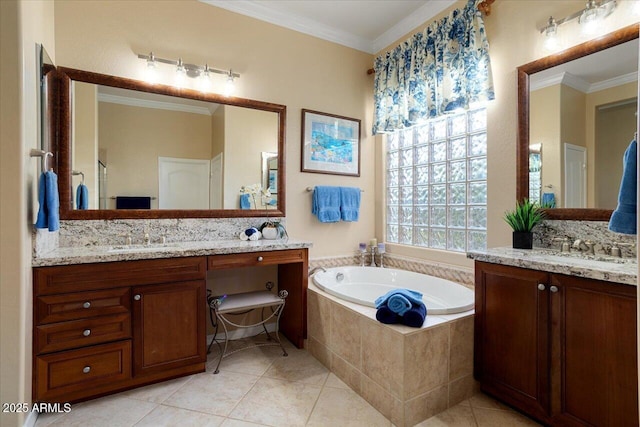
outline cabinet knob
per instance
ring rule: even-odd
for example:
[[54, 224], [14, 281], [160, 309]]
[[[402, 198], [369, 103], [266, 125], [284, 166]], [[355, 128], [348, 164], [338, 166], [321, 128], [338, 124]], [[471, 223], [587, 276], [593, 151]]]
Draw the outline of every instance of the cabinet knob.
[[91, 304], [89, 301], [83, 303], [83, 308], [87, 309], [90, 308]]
[[89, 373], [91, 371], [91, 367], [89, 366], [85, 366], [82, 371], [85, 374]]
[[91, 330], [89, 329], [87, 329], [83, 331], [83, 336], [87, 337], [90, 336], [91, 332]]
[[139, 301], [141, 299], [141, 295], [140, 294], [137, 294], [134, 296], [134, 300]]
[[538, 284], [538, 288], [540, 291], [544, 291], [546, 288], [547, 287], [543, 284]]
[[559, 288], [558, 290], [558, 287], [554, 286], [551, 286], [550, 289], [550, 291], [554, 293], [558, 292]]
[[261, 256], [260, 255], [257, 259], [258, 262], [262, 262], [264, 258]]

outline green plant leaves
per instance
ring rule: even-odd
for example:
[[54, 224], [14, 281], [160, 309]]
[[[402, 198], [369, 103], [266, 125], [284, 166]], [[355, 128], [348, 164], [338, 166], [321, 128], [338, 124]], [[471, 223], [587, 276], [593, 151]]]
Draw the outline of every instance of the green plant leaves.
[[505, 212], [503, 219], [509, 224], [514, 231], [522, 231], [527, 232], [532, 230], [534, 226], [543, 220], [545, 216], [544, 212], [540, 206], [535, 202], [531, 202], [525, 197], [522, 202], [517, 202], [514, 210]]

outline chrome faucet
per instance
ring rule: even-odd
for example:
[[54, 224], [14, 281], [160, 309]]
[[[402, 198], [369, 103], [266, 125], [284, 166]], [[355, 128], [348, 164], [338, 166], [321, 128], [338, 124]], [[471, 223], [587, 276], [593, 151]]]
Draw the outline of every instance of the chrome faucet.
[[312, 275], [319, 270], [326, 272], [326, 269], [324, 267], [318, 266], [319, 267], [315, 267], [310, 270], [309, 271], [308, 276], [310, 276]]

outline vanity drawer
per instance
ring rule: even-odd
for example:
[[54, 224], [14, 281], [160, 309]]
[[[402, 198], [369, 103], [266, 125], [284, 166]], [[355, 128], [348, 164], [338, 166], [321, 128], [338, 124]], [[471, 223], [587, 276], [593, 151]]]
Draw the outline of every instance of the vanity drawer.
[[101, 291], [72, 293], [59, 295], [40, 296], [36, 298], [36, 325], [40, 325], [49, 323], [81, 319], [98, 316], [123, 313], [129, 313], [131, 304], [130, 292], [130, 288], [119, 288]]
[[87, 264], [34, 268], [34, 293], [39, 296], [44, 295], [131, 286], [135, 285], [156, 284], [180, 281], [205, 279], [206, 275], [206, 257], [185, 257], [183, 258], [174, 258]]
[[104, 390], [115, 389], [122, 386], [121, 382], [131, 378], [131, 340], [117, 342], [81, 349], [55, 353], [49, 355], [37, 356], [35, 361], [36, 391], [36, 401], [53, 401], [59, 398], [66, 402], [74, 400], [83, 395], [87, 395], [87, 389], [97, 389]]
[[104, 316], [87, 319], [64, 322], [38, 326], [36, 328], [36, 339], [35, 352], [39, 354], [82, 347], [130, 338], [131, 336], [131, 316], [127, 313], [111, 316]]
[[269, 251], [222, 255], [208, 256], [208, 269], [213, 270], [220, 269], [244, 267], [282, 264], [303, 262], [305, 259], [303, 250], [296, 250]]

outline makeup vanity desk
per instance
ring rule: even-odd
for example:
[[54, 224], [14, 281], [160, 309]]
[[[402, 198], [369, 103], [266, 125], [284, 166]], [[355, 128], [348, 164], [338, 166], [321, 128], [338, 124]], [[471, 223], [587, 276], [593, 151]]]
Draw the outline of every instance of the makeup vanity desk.
[[287, 303], [280, 321], [280, 330], [297, 348], [302, 348], [306, 333], [306, 296], [308, 280], [308, 250], [312, 245], [310, 241], [288, 240], [180, 242], [163, 245], [120, 247], [80, 247], [60, 248], [33, 259], [33, 402], [70, 402], [84, 400], [177, 377], [205, 371], [206, 355], [206, 271], [245, 267], [277, 265], [278, 289], [288, 291]]

